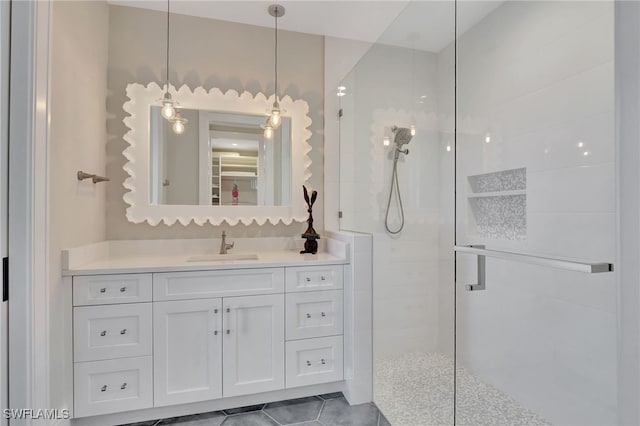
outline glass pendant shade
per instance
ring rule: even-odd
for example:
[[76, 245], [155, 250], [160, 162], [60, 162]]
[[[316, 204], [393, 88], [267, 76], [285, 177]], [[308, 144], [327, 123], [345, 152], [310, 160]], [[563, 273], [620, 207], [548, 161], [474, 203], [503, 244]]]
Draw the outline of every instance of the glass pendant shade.
[[186, 126], [185, 126], [188, 121], [188, 120], [183, 117], [179, 111], [176, 111], [175, 114], [174, 118], [172, 119], [173, 125], [172, 124], [172, 129], [175, 134], [182, 134], [186, 131]]
[[163, 117], [168, 120], [173, 119], [176, 113], [175, 106], [170, 94], [166, 91], [165, 95], [161, 101], [162, 106], [161, 113]]
[[280, 126], [282, 121], [281, 112], [278, 102], [274, 102], [270, 117], [270, 123], [274, 129], [276, 129]]
[[264, 138], [271, 140], [273, 138], [274, 134], [274, 128], [272, 124], [271, 123], [271, 117], [269, 117], [264, 125], [262, 126], [264, 130], [263, 133]]

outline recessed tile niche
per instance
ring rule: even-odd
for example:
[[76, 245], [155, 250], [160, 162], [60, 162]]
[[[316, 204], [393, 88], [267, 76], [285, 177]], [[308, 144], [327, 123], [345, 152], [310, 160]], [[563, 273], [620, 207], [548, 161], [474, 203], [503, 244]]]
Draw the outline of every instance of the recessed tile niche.
[[526, 236], [526, 168], [519, 168], [471, 176], [467, 177], [469, 186], [468, 196], [470, 216], [470, 234], [475, 234], [482, 238], [508, 240], [524, 240]]

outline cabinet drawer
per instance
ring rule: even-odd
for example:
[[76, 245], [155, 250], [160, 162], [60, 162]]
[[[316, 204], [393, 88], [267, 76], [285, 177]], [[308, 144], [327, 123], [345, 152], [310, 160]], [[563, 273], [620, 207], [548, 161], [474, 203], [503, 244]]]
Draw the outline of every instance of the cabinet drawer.
[[74, 418], [148, 408], [153, 406], [152, 380], [152, 357], [142, 357], [113, 360], [78, 363], [74, 364]]
[[169, 273], [153, 273], [153, 299], [158, 301], [171, 300], [207, 298], [279, 293], [284, 293], [284, 268], [264, 268], [262, 269], [222, 270], [212, 271], [185, 272]]
[[290, 340], [338, 335], [343, 333], [343, 291], [340, 290], [314, 292], [294, 293], [286, 294], [286, 339]]
[[122, 274], [120, 275], [111, 275], [77, 276], [73, 277], [73, 302], [74, 306], [106, 304], [122, 303], [145, 302], [151, 301], [152, 289], [152, 278], [151, 274]]
[[286, 286], [287, 292], [312, 291], [322, 290], [343, 289], [343, 265], [328, 265], [325, 266], [286, 267]]
[[140, 304], [132, 304], [101, 306], [79, 307], [74, 308], [74, 362], [89, 361], [149, 355], [152, 353], [152, 306], [150, 302]]
[[320, 338], [286, 342], [286, 387], [289, 388], [343, 380], [343, 336], [335, 336]]

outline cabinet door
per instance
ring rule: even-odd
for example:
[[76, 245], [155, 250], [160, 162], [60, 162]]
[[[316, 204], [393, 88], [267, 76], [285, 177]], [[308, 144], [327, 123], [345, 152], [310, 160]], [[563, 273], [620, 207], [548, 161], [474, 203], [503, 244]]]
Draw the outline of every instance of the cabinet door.
[[222, 313], [221, 298], [182, 301], [154, 302], [154, 406], [161, 406], [215, 399], [222, 397]]
[[248, 296], [224, 298], [224, 381], [223, 392], [226, 397], [284, 389], [284, 294], [272, 295]]

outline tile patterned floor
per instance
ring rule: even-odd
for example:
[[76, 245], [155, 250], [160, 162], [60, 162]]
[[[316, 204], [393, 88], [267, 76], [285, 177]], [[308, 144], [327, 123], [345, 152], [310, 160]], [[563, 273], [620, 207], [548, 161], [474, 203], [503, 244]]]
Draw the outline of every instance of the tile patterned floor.
[[174, 418], [156, 420], [131, 424], [124, 426], [161, 426], [165, 425], [186, 426], [283, 426], [288, 425], [311, 426], [390, 426], [390, 424], [379, 411], [374, 404], [365, 404], [350, 406], [340, 392], [335, 393], [258, 405], [234, 409]]

